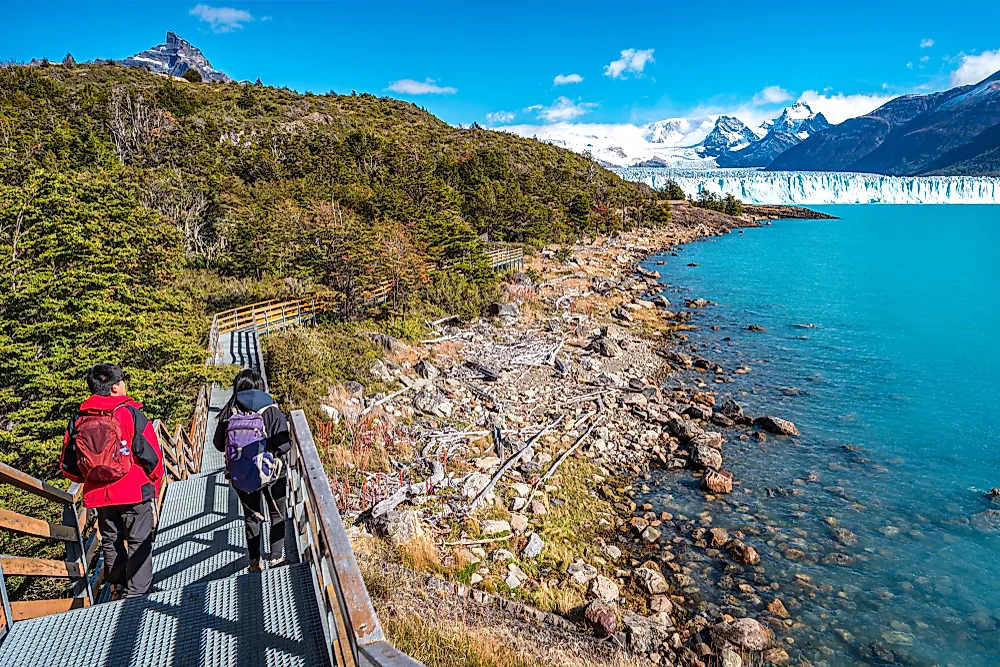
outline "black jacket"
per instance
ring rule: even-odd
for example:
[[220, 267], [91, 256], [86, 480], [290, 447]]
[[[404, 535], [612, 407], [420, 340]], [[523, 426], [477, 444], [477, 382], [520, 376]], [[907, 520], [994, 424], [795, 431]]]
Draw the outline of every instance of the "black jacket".
[[[273, 408], [265, 410], [261, 413], [264, 421], [267, 434], [266, 444], [267, 450], [276, 455], [285, 455], [291, 448], [291, 441], [287, 419], [280, 409]], [[237, 393], [235, 404], [236, 409], [249, 412], [258, 411], [266, 406], [274, 403], [273, 398], [265, 392], [253, 389]], [[226, 434], [230, 414], [223, 410], [218, 423], [213, 439], [213, 444], [218, 451], [225, 452]]]

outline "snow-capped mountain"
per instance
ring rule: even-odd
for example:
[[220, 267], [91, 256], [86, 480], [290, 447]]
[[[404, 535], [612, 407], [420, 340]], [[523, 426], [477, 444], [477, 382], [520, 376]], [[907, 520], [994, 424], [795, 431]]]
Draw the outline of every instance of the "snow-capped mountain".
[[730, 116], [720, 116], [717, 120], [714, 128], [701, 143], [699, 152], [703, 155], [709, 157], [716, 157], [731, 152], [738, 151], [760, 140], [764, 132], [759, 135], [737, 118]]
[[709, 116], [665, 119], [644, 125], [560, 123], [545, 125], [526, 125], [504, 126], [496, 129], [534, 138], [581, 153], [588, 152], [596, 159], [608, 166], [618, 167], [635, 166], [709, 169], [719, 166], [766, 166], [783, 151], [829, 126], [822, 114], [814, 113], [807, 104], [800, 102], [785, 109], [780, 116], [754, 130], [733, 116]]
[[154, 72], [176, 76], [182, 76], [187, 69], [195, 69], [200, 73], [204, 81], [215, 82], [231, 82], [231, 78], [223, 72], [214, 69], [201, 51], [172, 31], [167, 31], [165, 42], [124, 59], [113, 61], [123, 65], [147, 68]]

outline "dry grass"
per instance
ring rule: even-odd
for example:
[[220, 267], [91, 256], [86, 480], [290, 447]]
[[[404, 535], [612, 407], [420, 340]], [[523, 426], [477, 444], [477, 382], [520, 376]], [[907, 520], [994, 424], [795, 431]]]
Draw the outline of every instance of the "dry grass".
[[382, 624], [394, 646], [429, 667], [531, 667], [542, 663], [524, 658], [511, 647], [496, 640], [487, 634], [473, 631], [467, 626], [455, 623], [428, 624], [418, 616], [387, 617]]

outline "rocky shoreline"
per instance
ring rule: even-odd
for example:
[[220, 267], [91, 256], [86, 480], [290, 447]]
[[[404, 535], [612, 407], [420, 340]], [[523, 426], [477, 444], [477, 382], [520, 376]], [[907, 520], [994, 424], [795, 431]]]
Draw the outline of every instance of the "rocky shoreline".
[[[725, 440], [789, 438], [799, 434], [794, 424], [774, 415], [748, 416], [739, 404], [716, 396], [741, 368], [727, 370], [705, 358], [680, 351], [692, 312], [711, 304], [700, 298], [674, 304], [662, 296], [658, 273], [639, 264], [653, 255], [672, 259], [678, 245], [760, 222], [682, 206], [669, 227], [543, 251], [505, 286], [505, 301], [494, 306], [489, 319], [458, 327], [439, 320], [434, 337], [412, 346], [381, 335], [387, 355], [371, 369], [374, 377], [401, 390], [368, 398], [354, 390], [335, 389], [324, 405], [328, 415], [384, 434], [394, 473], [369, 474], [355, 496], [345, 498], [359, 540], [380, 535], [398, 564], [452, 581], [469, 592], [513, 599], [553, 612], [637, 664], [698, 665], [789, 664], [791, 614], [760, 571], [754, 537], [713, 526], [712, 503], [728, 496], [739, 483], [725, 468]], [[770, 599], [756, 617], [727, 615], [708, 602], [691, 575], [708, 558], [720, 561], [734, 588]], [[707, 509], [696, 517], [657, 511], [640, 499], [651, 491], [653, 469], [677, 471], [665, 481], [688, 479], [701, 486]], [[592, 664], [553, 660], [549, 664]]]

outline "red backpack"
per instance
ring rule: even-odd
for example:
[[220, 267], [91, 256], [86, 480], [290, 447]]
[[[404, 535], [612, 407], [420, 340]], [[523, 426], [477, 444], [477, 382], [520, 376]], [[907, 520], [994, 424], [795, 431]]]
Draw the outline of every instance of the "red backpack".
[[[131, 443], [124, 441], [120, 422], [114, 416], [115, 409], [109, 410], [83, 409], [74, 421], [71, 435], [74, 439], [78, 465], [85, 481], [97, 483], [109, 483], [123, 478], [129, 471], [133, 463]], [[126, 406], [130, 413], [133, 411]]]

